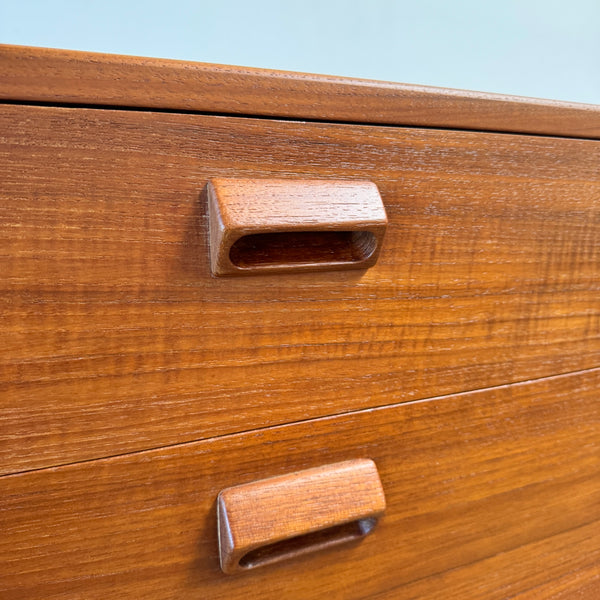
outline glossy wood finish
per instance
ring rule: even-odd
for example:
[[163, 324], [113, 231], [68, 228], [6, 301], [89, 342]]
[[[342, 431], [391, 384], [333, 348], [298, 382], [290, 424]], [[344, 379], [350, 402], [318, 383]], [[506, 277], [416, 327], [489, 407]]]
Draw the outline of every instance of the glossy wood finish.
[[[152, 600], [171, 598], [266, 598], [394, 598], [490, 600], [512, 598], [588, 598], [598, 584], [600, 517], [600, 369], [575, 374], [274, 428], [114, 458], [0, 478], [2, 533], [0, 537], [0, 597], [12, 600], [113, 597]], [[219, 569], [215, 499], [222, 488], [367, 455], [377, 463], [387, 502], [386, 513], [372, 534], [359, 541], [229, 577]]]
[[371, 182], [354, 181], [270, 179], [212, 179], [207, 186], [210, 241], [211, 268], [214, 275], [230, 275], [354, 269], [365, 269], [374, 265], [378, 257], [387, 224], [385, 209], [376, 186]]
[[[102, 110], [5, 106], [0, 111], [0, 239], [0, 324], [3, 335], [0, 347], [0, 470], [6, 473], [141, 450], [255, 428], [590, 368], [600, 365], [600, 144], [591, 141], [462, 132], [447, 132]], [[356, 271], [217, 279], [210, 276], [205, 185], [213, 177], [259, 177], [370, 180], [378, 184], [390, 221], [377, 265], [363, 273]]]
[[376, 465], [371, 459], [356, 459], [259, 480], [220, 491], [217, 501], [220, 562], [222, 570], [227, 573], [269, 565], [282, 560], [292, 560], [301, 555], [362, 538], [372, 531], [385, 509], [385, 498]]
[[167, 60], [12, 46], [0, 46], [0, 99], [7, 100], [135, 107], [356, 122], [527, 133], [592, 138], [600, 138], [600, 106], [384, 82]]

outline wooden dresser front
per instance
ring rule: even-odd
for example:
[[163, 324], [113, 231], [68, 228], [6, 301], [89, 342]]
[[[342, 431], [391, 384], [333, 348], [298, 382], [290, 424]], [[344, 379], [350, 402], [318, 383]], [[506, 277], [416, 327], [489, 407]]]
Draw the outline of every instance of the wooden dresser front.
[[[600, 107], [247, 69], [5, 46], [0, 48], [0, 375], [0, 598], [15, 599], [360, 598], [421, 599], [597, 599], [600, 588]], [[387, 228], [377, 263], [369, 269], [214, 277], [210, 268], [207, 183], [215, 178], [375, 182], [387, 213]], [[376, 463], [387, 504], [384, 516], [366, 538], [227, 576], [220, 570], [216, 496], [225, 488], [355, 458]]]

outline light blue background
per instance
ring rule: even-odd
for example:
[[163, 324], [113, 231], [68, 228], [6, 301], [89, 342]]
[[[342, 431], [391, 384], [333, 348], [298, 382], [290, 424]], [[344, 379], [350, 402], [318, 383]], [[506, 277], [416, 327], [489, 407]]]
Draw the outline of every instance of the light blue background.
[[150, 0], [146, 2], [102, 1], [22, 1], [0, 0], [0, 42], [6, 43], [129, 54], [340, 75], [596, 103], [600, 103], [600, 0], [454, 0], [394, 0], [348, 1], [334, 0], [233, 0], [213, 1]]

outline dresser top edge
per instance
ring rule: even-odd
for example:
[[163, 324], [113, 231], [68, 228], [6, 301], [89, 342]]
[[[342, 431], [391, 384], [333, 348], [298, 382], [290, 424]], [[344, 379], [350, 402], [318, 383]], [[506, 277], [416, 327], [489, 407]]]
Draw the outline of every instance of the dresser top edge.
[[330, 121], [348, 123], [475, 130], [600, 139], [600, 105], [595, 105], [378, 81], [181, 61], [0, 44], [0, 101], [196, 112], [232, 115]]

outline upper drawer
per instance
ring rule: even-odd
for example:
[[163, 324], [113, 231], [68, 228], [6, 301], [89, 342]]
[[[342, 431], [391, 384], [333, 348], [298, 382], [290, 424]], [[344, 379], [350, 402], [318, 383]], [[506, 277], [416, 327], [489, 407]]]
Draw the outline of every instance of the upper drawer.
[[[539, 137], [125, 111], [6, 106], [0, 110], [0, 280], [1, 324], [0, 472], [9, 472], [110, 455], [346, 411], [479, 388], [595, 366], [600, 363], [600, 168], [600, 142]], [[217, 279], [210, 276], [204, 189], [209, 177], [369, 179], [378, 185], [390, 221], [378, 263], [369, 270], [276, 275]]]

